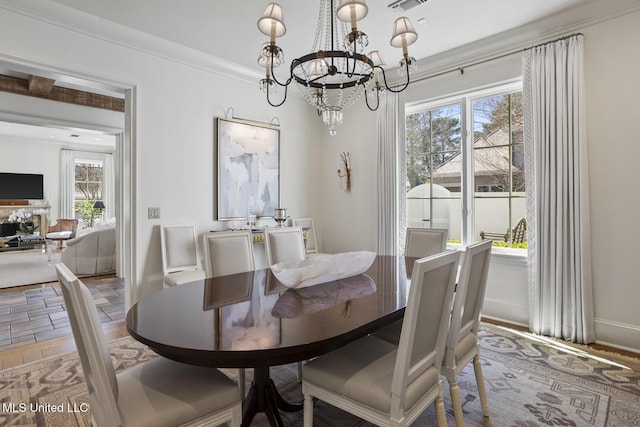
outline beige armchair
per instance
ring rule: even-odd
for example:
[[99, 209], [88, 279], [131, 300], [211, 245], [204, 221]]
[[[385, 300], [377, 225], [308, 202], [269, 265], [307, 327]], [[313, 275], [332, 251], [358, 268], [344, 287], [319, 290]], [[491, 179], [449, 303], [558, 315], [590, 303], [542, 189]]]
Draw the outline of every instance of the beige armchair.
[[116, 243], [116, 234], [115, 223], [114, 225], [103, 227], [97, 227], [66, 242], [66, 248], [61, 256], [61, 260], [75, 275], [82, 276], [89, 276], [113, 273], [116, 269], [115, 261]]

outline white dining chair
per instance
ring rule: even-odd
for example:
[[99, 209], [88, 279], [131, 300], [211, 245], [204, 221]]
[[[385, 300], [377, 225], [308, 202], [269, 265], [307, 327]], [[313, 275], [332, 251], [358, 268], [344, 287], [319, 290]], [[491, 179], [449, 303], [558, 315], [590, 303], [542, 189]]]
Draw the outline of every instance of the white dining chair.
[[457, 376], [472, 359], [482, 410], [485, 417], [490, 416], [488, 403], [479, 356], [480, 353], [478, 335], [480, 328], [480, 319], [486, 287], [492, 247], [492, 240], [487, 240], [471, 245], [466, 248], [455, 296], [442, 371], [449, 384], [453, 409], [457, 427], [462, 427], [464, 423], [462, 406], [457, 383]]
[[329, 255], [318, 251], [318, 246], [317, 239], [314, 222], [313, 218], [293, 218], [292, 221], [292, 226], [301, 227], [303, 230], [303, 236], [306, 231], [306, 238], [304, 239], [305, 249], [306, 254], [307, 258], [317, 256]]
[[250, 230], [242, 230], [240, 231], [218, 232], [204, 234], [205, 270], [207, 277], [215, 277], [233, 274], [255, 270], [254, 254], [253, 247], [253, 238]]
[[448, 237], [448, 229], [411, 228], [407, 228], [405, 242], [405, 248], [404, 255], [410, 257], [421, 258], [445, 251]]
[[275, 228], [265, 228], [265, 248], [268, 266], [281, 262], [290, 261], [301, 261], [306, 259], [306, 254], [302, 229], [301, 227], [275, 227]]
[[[204, 234], [205, 269], [207, 277], [216, 277], [240, 273], [255, 270], [253, 246], [253, 238], [250, 230], [244, 230], [240, 231], [220, 232]], [[241, 396], [245, 396], [245, 369], [241, 368], [238, 371], [238, 385], [240, 389]]]
[[[295, 261], [302, 261], [306, 259], [306, 255], [302, 227], [299, 226], [295, 227], [287, 227], [265, 228], [265, 249], [267, 260], [269, 266], [282, 262]], [[297, 362], [297, 378], [299, 382], [302, 380], [302, 362]]]
[[[474, 370], [484, 416], [489, 418], [489, 411], [488, 404], [479, 357], [478, 332], [480, 328], [480, 316], [485, 294], [492, 244], [492, 240], [486, 240], [469, 246], [465, 249], [464, 258], [459, 272], [447, 340], [446, 352], [442, 367], [442, 372], [448, 380], [453, 408], [457, 427], [464, 426], [462, 406], [457, 383], [457, 377], [461, 370], [473, 359]], [[398, 321], [372, 334], [378, 338], [394, 344], [398, 344], [402, 321]]]
[[198, 280], [205, 279], [205, 273], [199, 266], [198, 259], [199, 255], [195, 225], [163, 225], [160, 227], [161, 235], [161, 242], [162, 264], [164, 279], [164, 287], [170, 287]]
[[458, 251], [450, 251], [415, 261], [399, 344], [397, 346], [370, 335], [308, 362], [303, 368], [304, 427], [312, 427], [314, 398], [319, 399], [379, 426], [409, 426], [434, 402], [439, 427], [446, 427], [446, 416], [443, 403], [440, 370], [443, 356], [459, 258]]
[[89, 290], [64, 264], [58, 263], [56, 268], [88, 390], [91, 410], [92, 425], [103, 427], [172, 426], [186, 425], [215, 426], [228, 422], [232, 426], [240, 426], [242, 417], [241, 398], [236, 383], [216, 369], [192, 366], [170, 360], [160, 356], [126, 369], [116, 374], [112, 362], [96, 306]]

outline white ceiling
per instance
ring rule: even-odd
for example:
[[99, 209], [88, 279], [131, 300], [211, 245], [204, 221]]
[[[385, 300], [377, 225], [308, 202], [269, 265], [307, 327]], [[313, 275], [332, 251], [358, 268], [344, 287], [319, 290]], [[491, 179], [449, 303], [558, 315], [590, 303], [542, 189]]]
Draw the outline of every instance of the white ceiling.
[[[54, 0], [54, 2], [181, 45], [230, 61], [254, 72], [261, 72], [257, 59], [259, 48], [266, 38], [257, 28], [256, 24], [269, 0], [191, 0], [187, 1], [163, 0]], [[553, 22], [557, 28], [564, 28], [571, 25], [571, 17], [575, 16], [575, 24], [588, 18], [578, 9], [606, 10], [613, 3], [632, 3], [637, 0], [430, 0], [404, 13], [413, 21], [419, 36], [417, 42], [410, 46], [410, 54], [420, 60], [491, 37], [502, 35], [509, 37], [510, 31], [526, 25], [530, 28], [538, 23], [546, 22], [539, 34], [549, 31], [549, 22]], [[276, 42], [284, 50], [286, 61], [308, 53], [312, 47], [317, 19], [319, 0], [280, 0], [288, 32]], [[388, 65], [395, 66], [402, 53], [389, 45], [393, 22], [399, 15], [387, 6], [395, 0], [368, 0], [369, 14], [357, 25], [370, 37], [367, 51], [379, 49]], [[70, 144], [79, 141], [90, 144], [97, 143], [95, 134], [75, 129], [65, 130], [0, 123], [0, 135], [64, 140]], [[88, 26], [94, 25], [99, 33], [100, 22], [87, 17]], [[546, 19], [553, 15], [564, 17], [561, 23]], [[276, 72], [283, 77], [289, 67], [282, 67]], [[427, 23], [419, 24], [422, 19]]]
[[0, 136], [22, 139], [33, 142], [48, 143], [52, 142], [62, 144], [66, 146], [79, 146], [92, 147], [110, 150], [114, 150], [116, 137], [112, 135], [105, 134], [101, 132], [83, 129], [57, 128], [0, 121]]
[[[217, 1], [209, 0], [176, 1], [172, 0], [56, 0], [56, 2], [149, 34], [213, 55], [258, 71], [257, 56], [262, 43], [268, 39], [257, 29], [256, 24], [269, 0]], [[544, 18], [574, 6], [602, 0], [431, 0], [404, 13], [413, 21], [419, 35], [418, 40], [410, 48], [410, 54], [419, 60]], [[319, 5], [318, 0], [280, 0], [288, 32], [276, 42], [282, 48], [288, 61], [309, 52], [313, 44]], [[368, 0], [369, 13], [358, 25], [369, 37], [369, 50], [380, 50], [387, 64], [396, 65], [402, 53], [389, 45], [394, 20], [401, 16], [387, 7], [394, 0]], [[417, 23], [423, 17], [427, 23], [422, 25]]]

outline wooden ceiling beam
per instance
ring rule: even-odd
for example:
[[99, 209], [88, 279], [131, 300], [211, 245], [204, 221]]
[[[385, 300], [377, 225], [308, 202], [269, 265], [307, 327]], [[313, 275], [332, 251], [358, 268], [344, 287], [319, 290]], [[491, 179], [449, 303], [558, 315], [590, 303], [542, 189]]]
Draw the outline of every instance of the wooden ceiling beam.
[[28, 89], [30, 93], [37, 95], [45, 95], [51, 93], [54, 86], [55, 80], [34, 75], [30, 75], [28, 79]]
[[63, 87], [55, 86], [54, 81], [50, 79], [36, 76], [31, 76], [27, 79], [3, 75], [0, 74], [0, 91], [4, 91], [21, 95], [29, 96], [78, 105], [120, 112], [124, 112], [124, 99], [88, 92]]

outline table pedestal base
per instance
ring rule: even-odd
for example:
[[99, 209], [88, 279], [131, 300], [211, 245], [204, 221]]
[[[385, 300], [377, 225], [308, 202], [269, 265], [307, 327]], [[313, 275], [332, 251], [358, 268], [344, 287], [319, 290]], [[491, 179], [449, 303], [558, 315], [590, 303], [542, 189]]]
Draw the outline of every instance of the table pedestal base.
[[254, 377], [253, 382], [243, 405], [243, 414], [242, 427], [248, 427], [256, 414], [261, 412], [266, 414], [270, 422], [271, 426], [283, 427], [284, 425], [279, 412], [281, 410], [288, 412], [295, 412], [303, 409], [303, 403], [289, 403], [279, 394], [273, 381], [270, 377], [269, 371], [269, 367], [256, 367], [254, 370]]

